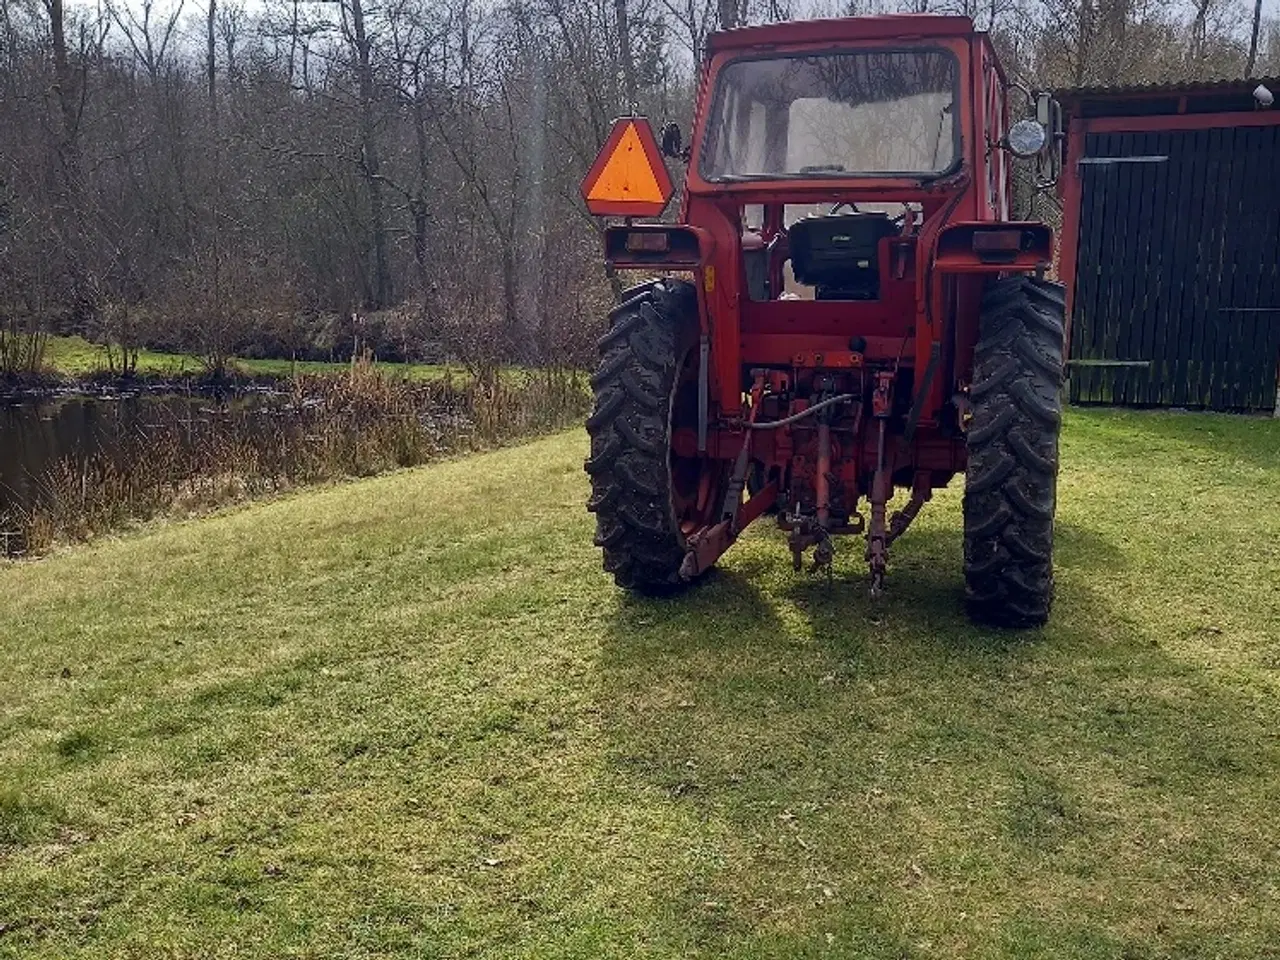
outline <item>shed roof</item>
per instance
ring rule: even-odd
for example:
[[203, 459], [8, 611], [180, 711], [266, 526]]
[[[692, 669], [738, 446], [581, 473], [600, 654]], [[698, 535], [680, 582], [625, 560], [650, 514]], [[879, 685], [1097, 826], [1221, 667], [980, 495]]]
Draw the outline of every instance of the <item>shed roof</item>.
[[[1083, 117], [1233, 112], [1258, 108], [1252, 94], [1259, 84], [1265, 85], [1280, 100], [1280, 77], [1256, 77], [1248, 78], [1194, 80], [1166, 83], [1139, 83], [1084, 86], [1060, 89], [1054, 92], [1069, 116]], [[1280, 111], [1279, 104], [1269, 109]]]

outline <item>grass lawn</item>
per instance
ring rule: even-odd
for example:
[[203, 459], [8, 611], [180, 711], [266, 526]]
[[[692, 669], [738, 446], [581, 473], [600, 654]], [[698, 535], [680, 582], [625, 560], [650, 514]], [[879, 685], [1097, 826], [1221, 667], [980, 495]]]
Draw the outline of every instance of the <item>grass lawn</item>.
[[[45, 365], [57, 373], [72, 376], [88, 375], [108, 369], [106, 348], [78, 336], [63, 337], [54, 335], [48, 339], [44, 357]], [[193, 357], [142, 350], [139, 354], [137, 368], [139, 373], [174, 375], [199, 372], [202, 368], [199, 360]]]
[[710, 957], [1235, 958], [1276, 956], [1280, 927], [1280, 422], [1191, 415], [1072, 411], [1065, 434], [1058, 545], [1059, 600], [1050, 627], [1033, 635], [993, 634], [968, 626], [961, 613], [959, 489], [938, 496], [895, 549], [887, 598], [870, 603], [857, 542], [839, 544], [836, 584], [793, 572], [779, 533], [751, 530], [705, 584], [665, 603], [626, 598], [602, 575], [585, 510], [584, 435], [578, 431], [488, 455], [312, 491], [90, 545], [0, 572], [0, 955], [18, 957]]
[[[70, 376], [82, 376], [108, 369], [106, 347], [77, 337], [50, 337], [45, 355], [46, 365], [56, 372]], [[231, 365], [247, 374], [285, 376], [296, 374], [310, 374], [345, 373], [351, 368], [347, 362], [295, 361], [275, 359], [258, 359], [236, 358]], [[139, 354], [137, 369], [139, 373], [175, 376], [200, 373], [205, 369], [199, 357], [142, 350]], [[415, 379], [433, 379], [444, 376], [450, 368], [455, 376], [464, 375], [463, 367], [449, 368], [443, 365], [380, 362], [376, 365], [381, 370]]]

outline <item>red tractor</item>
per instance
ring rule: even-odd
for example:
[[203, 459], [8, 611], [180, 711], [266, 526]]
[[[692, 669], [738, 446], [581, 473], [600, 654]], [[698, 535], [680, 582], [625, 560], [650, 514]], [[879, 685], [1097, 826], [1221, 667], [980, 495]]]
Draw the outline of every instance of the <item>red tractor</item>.
[[[1065, 333], [1063, 288], [1043, 278], [1051, 262], [1052, 231], [1042, 223], [1009, 220], [1013, 157], [1032, 158], [1045, 187], [1061, 167], [1061, 114], [1054, 100], [1009, 83], [987, 35], [962, 16], [884, 16], [751, 27], [713, 34], [708, 42], [689, 149], [674, 124], [664, 128], [661, 149], [643, 117], [621, 117], [582, 187], [591, 212], [625, 219], [606, 231], [606, 258], [615, 268], [668, 274], [628, 290], [609, 316], [589, 419], [591, 498], [605, 567], [625, 589], [667, 593], [704, 573], [752, 521], [769, 512], [786, 534], [797, 570], [811, 548], [815, 567], [830, 570], [836, 534], [864, 534], [873, 596], [881, 592], [891, 547], [937, 488], [964, 473], [964, 568], [968, 612], [977, 621], [1016, 628], [1044, 624], [1053, 598], [1052, 556]], [[673, 190], [659, 151], [689, 164], [677, 223], [637, 222], [661, 214]], [[1025, 99], [1031, 117], [1011, 123], [1010, 98]], [[889, 502], [899, 486], [909, 498], [889, 516]]]

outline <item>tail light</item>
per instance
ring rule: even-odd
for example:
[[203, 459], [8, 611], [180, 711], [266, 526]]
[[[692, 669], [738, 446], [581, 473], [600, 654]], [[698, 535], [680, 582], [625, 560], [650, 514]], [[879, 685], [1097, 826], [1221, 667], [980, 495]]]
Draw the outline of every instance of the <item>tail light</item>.
[[1024, 237], [1023, 230], [978, 230], [972, 234], [972, 249], [983, 262], [995, 263], [1012, 262], [1016, 259], [1019, 252], [1023, 249]]
[[670, 239], [668, 233], [661, 231], [634, 231], [626, 233], [625, 248], [628, 252], [666, 253], [670, 248]]

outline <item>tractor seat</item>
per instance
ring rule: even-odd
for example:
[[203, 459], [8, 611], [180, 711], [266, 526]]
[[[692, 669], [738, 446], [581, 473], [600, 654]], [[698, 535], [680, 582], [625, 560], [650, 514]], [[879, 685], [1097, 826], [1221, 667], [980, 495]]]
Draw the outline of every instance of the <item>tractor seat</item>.
[[899, 229], [885, 213], [853, 213], [808, 218], [797, 221], [787, 230], [793, 274], [798, 282], [814, 287], [817, 300], [875, 300], [879, 298], [879, 245], [881, 239], [898, 235]]

